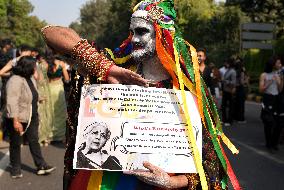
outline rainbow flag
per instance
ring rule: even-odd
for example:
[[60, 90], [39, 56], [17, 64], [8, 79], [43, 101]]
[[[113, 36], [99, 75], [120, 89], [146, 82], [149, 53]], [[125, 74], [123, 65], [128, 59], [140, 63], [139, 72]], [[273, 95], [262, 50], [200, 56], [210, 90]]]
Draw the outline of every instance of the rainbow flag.
[[129, 175], [125, 175], [121, 172], [96, 171], [84, 170], [79, 170], [77, 174], [73, 180], [69, 188], [69, 190], [79, 190], [77, 189], [84, 190], [147, 190], [160, 190], [160, 188], [154, 187], [146, 184], [139, 180], [134, 176]]

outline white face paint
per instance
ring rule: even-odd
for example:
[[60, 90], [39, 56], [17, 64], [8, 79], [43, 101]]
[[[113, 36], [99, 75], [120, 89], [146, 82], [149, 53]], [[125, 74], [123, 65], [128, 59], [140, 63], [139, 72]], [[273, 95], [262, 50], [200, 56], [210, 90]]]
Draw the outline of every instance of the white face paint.
[[131, 57], [137, 62], [145, 61], [145, 60], [150, 58], [154, 56], [155, 54], [156, 48], [155, 31], [154, 27], [152, 23], [141, 18], [135, 18], [135, 17], [131, 19], [130, 30], [133, 36], [131, 42], [133, 46], [133, 49], [131, 53]]

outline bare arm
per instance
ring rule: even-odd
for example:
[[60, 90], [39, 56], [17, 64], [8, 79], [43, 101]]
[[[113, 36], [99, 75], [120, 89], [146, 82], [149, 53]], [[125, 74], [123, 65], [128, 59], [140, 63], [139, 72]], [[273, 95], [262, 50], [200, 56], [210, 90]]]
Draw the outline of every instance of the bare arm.
[[12, 59], [9, 61], [8, 62], [0, 71], [0, 75], [1, 77], [4, 76], [9, 76], [10, 74], [10, 70], [11, 70], [13, 66], [13, 62], [16, 61], [16, 62], [19, 61], [20, 58], [24, 56], [27, 56], [26, 52], [23, 53], [19, 56], [14, 59]]
[[266, 81], [265, 79], [266, 75], [267, 74], [263, 73], [260, 75], [259, 84], [259, 92], [262, 93], [263, 93], [268, 86], [272, 83], [272, 79], [271, 81]]
[[13, 61], [14, 60], [10, 60], [0, 71], [0, 76], [3, 77], [1, 76], [5, 76], [9, 75], [10, 70], [12, 69]]
[[[72, 55], [72, 50], [81, 40], [80, 36], [73, 30], [69, 28], [63, 27], [53, 26], [49, 26], [51, 27], [46, 27], [42, 29], [42, 33], [48, 46], [57, 52], [66, 55]], [[129, 70], [113, 65], [108, 70], [106, 77], [106, 82], [116, 84], [116, 83], [125, 84], [132, 84], [136, 85], [147, 86], [147, 81], [137, 74]], [[79, 56], [81, 62], [77, 63], [86, 68], [87, 68], [88, 73], [92, 75], [94, 70], [94, 67], [104, 65], [104, 63], [98, 62], [92, 62], [95, 64], [85, 64], [81, 61], [83, 61], [83, 57]], [[96, 60], [107, 59], [103, 55], [100, 55], [100, 58]], [[94, 47], [91, 49], [96, 51]], [[99, 78], [100, 76], [95, 75]]]
[[68, 72], [66, 68], [65, 62], [61, 61], [60, 63], [62, 68], [63, 73], [63, 77], [65, 81], [69, 81], [70, 79]]

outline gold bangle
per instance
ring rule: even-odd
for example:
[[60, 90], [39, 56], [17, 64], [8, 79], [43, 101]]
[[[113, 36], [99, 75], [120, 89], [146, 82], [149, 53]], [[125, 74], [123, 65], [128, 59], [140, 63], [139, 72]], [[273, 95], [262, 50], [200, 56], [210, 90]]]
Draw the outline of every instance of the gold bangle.
[[188, 190], [196, 190], [196, 188], [200, 181], [199, 178], [198, 174], [192, 173], [194, 174], [184, 174], [186, 177], [188, 181]]
[[72, 52], [71, 55], [73, 59], [80, 61], [83, 66], [89, 71], [89, 74], [97, 77], [99, 81], [106, 81], [110, 69], [114, 64], [114, 62], [108, 59], [102, 54], [101, 54], [94, 48], [88, 43], [86, 39], [82, 39], [72, 48]]

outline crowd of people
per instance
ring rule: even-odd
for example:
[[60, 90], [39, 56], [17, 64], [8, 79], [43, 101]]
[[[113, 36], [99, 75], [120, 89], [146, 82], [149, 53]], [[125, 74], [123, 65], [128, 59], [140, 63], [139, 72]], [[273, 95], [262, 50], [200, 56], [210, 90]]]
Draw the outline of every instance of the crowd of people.
[[10, 39], [5, 39], [1, 41], [0, 60], [1, 93], [1, 106], [3, 139], [10, 142], [10, 154], [11, 176], [14, 178], [22, 177], [20, 166], [20, 149], [21, 144], [29, 144], [30, 148], [37, 170], [37, 174], [41, 175], [52, 172], [55, 168], [46, 164], [41, 154], [40, 145], [47, 146], [52, 142], [61, 143], [65, 143], [66, 120], [67, 114], [66, 101], [65, 94], [67, 93], [64, 87], [68, 86], [70, 75], [68, 70], [69, 66], [64, 59], [59, 56], [53, 54], [51, 50], [47, 49], [44, 54], [40, 54], [39, 50], [25, 45], [19, 47], [15, 47]]
[[[234, 121], [240, 124], [246, 124], [245, 113], [245, 103], [247, 95], [249, 91], [249, 83], [250, 77], [246, 71], [244, 63], [242, 59], [238, 57], [235, 58], [231, 57], [224, 61], [223, 67], [218, 68], [212, 63], [206, 64], [206, 51], [203, 49], [199, 49], [198, 52], [200, 68], [204, 81], [211, 93], [216, 99], [216, 104], [219, 105], [224, 126], [232, 126]], [[266, 63], [264, 71], [260, 76], [259, 83], [259, 92], [262, 96], [262, 108], [260, 116], [264, 126], [265, 144], [269, 151], [273, 153], [279, 149], [278, 145], [281, 140], [281, 133], [284, 126], [284, 97], [283, 82], [284, 68], [282, 64], [281, 57], [277, 56], [272, 56]], [[221, 104], [218, 102], [219, 94], [222, 94]]]
[[[72, 70], [72, 84], [70, 100], [72, 104], [67, 114], [66, 90], [63, 84], [68, 84], [70, 79], [69, 67], [64, 58], [54, 54], [49, 49], [42, 55], [37, 49], [26, 46], [15, 48], [10, 40], [1, 40], [0, 63], [0, 75], [2, 79], [1, 98], [1, 109], [3, 113], [2, 129], [7, 132], [4, 136], [9, 138], [10, 144], [11, 178], [21, 178], [21, 142], [24, 136], [28, 142], [38, 175], [50, 174], [56, 168], [47, 164], [42, 155], [40, 145], [47, 145], [53, 141], [62, 143], [65, 139], [66, 129], [68, 129], [67, 148], [65, 156], [64, 189], [88, 189], [88, 184], [93, 184], [93, 188], [112, 185], [112, 189], [159, 189], [200, 189], [208, 186], [212, 189], [228, 189], [227, 184], [223, 182], [230, 178], [235, 189], [241, 189], [232, 169], [229, 173], [226, 166], [230, 166], [224, 152], [219, 152], [222, 148], [218, 134], [224, 135], [218, 128], [219, 118], [211, 96], [217, 101], [222, 94], [221, 113], [224, 126], [232, 126], [234, 119], [239, 123], [245, 123], [245, 102], [249, 82], [249, 78], [241, 58], [230, 58], [224, 61], [224, 65], [219, 69], [212, 63], [206, 64], [206, 51], [202, 49], [197, 50], [197, 58], [193, 48], [181, 37], [175, 24], [176, 14], [173, 1], [167, 1], [143, 2], [137, 6], [131, 18], [130, 31], [130, 36], [117, 50], [112, 56], [101, 53], [95, 48], [90, 45], [88, 41], [83, 39], [72, 29], [58, 26], [48, 26], [42, 30], [46, 43], [55, 50], [78, 61], [78, 70]], [[76, 138], [80, 100], [80, 89], [86, 81], [93, 84], [98, 82], [146, 86], [152, 85], [158, 88], [175, 88], [184, 91], [184, 86], [192, 92], [196, 92], [201, 116], [204, 117], [202, 133], [202, 159], [194, 157], [199, 175], [195, 173], [168, 174], [160, 168], [147, 162], [142, 164], [148, 171], [132, 171], [128, 173], [97, 171], [74, 169], [72, 161], [74, 157], [74, 150]], [[281, 128], [278, 123], [283, 120], [283, 106], [280, 106], [283, 83], [283, 72], [280, 58], [273, 58], [267, 64], [265, 71], [260, 78], [259, 88], [263, 95], [263, 107], [261, 115], [265, 128], [266, 145], [269, 150], [277, 150], [278, 141]], [[86, 153], [90, 149], [104, 161], [109, 160], [102, 148], [108, 139], [108, 130], [106, 126], [102, 125], [87, 132], [105, 136], [99, 146], [91, 147], [83, 143], [78, 156], [87, 160]], [[117, 59], [125, 61], [122, 68], [116, 65]], [[193, 156], [199, 155], [198, 150], [193, 148]], [[100, 166], [104, 164], [93, 163], [90, 167]], [[194, 68], [199, 63], [200, 72]], [[173, 63], [174, 67], [169, 67], [168, 63]], [[182, 79], [186, 79], [187, 84], [183, 84]], [[162, 14], [157, 17], [153, 12]], [[117, 184], [111, 181], [115, 178]], [[200, 88], [206, 93], [202, 94]], [[80, 68], [85, 69], [85, 74]]]
[[[198, 49], [197, 53], [199, 58], [200, 71], [205, 82], [210, 92], [215, 99], [217, 106], [221, 109], [222, 121], [224, 124], [224, 126], [231, 126], [235, 120], [238, 123], [246, 123], [245, 114], [245, 102], [248, 91], [249, 85], [249, 76], [245, 69], [243, 60], [238, 57], [231, 57], [225, 60], [222, 66], [219, 68], [212, 62], [206, 64], [206, 53], [205, 49]], [[219, 101], [222, 94], [222, 99], [221, 104]]]

